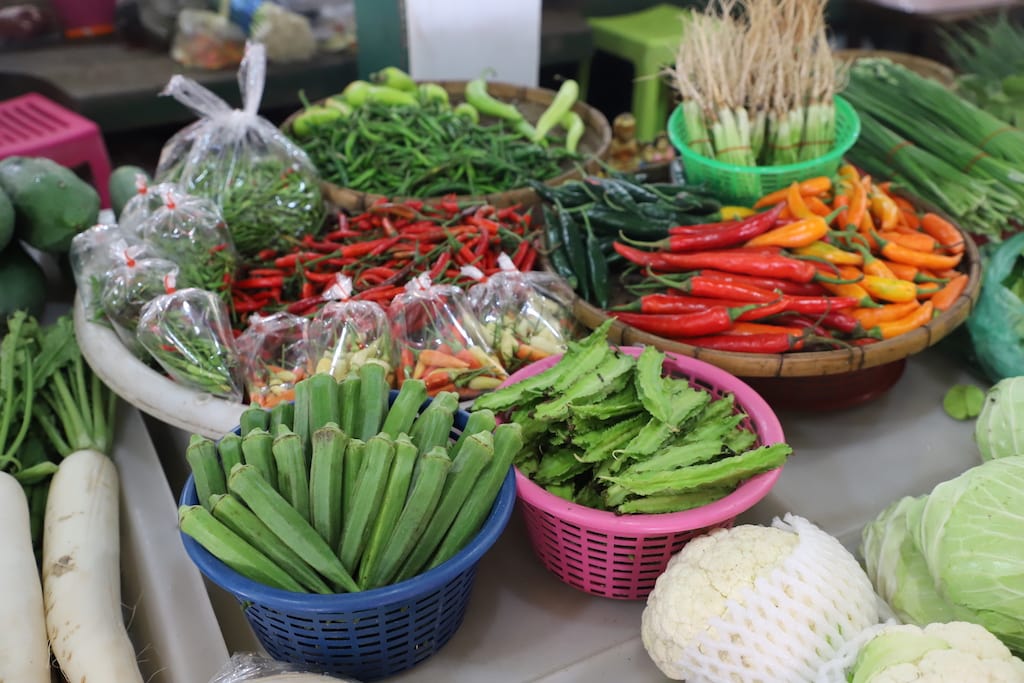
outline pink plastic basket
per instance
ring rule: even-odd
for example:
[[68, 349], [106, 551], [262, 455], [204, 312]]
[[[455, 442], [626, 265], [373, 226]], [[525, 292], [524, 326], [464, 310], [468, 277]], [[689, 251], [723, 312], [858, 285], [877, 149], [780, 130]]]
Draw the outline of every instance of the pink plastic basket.
[[[645, 599], [671, 557], [691, 539], [719, 527], [731, 527], [738, 515], [748, 510], [767, 495], [781, 474], [781, 468], [758, 475], [743, 483], [730, 495], [707, 506], [678, 513], [622, 515], [576, 505], [546, 491], [516, 469], [517, 493], [533, 550], [545, 567], [565, 583], [590, 594], [617, 599]], [[734, 395], [737, 409], [748, 416], [743, 425], [757, 434], [759, 446], [784, 441], [781, 424], [767, 403], [748, 385], [725, 371], [702, 361], [666, 351], [665, 371], [673, 376], [689, 378], [691, 385], [707, 389], [715, 398], [730, 393]], [[523, 368], [509, 377], [505, 384], [515, 384], [556, 364], [560, 356], [553, 356]], [[621, 351], [637, 357], [642, 347], [620, 347]]]

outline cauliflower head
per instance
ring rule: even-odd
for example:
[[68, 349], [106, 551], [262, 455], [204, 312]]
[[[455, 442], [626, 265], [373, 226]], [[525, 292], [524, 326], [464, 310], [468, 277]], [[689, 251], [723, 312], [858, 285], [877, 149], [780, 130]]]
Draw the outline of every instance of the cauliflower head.
[[1024, 662], [1014, 657], [1008, 647], [981, 625], [967, 622], [930, 623], [923, 628], [913, 625], [895, 625], [884, 628], [860, 651], [850, 683], [1024, 683]]
[[833, 537], [803, 518], [787, 514], [784, 520], [776, 519], [771, 527], [746, 525], [717, 530], [692, 540], [672, 558], [650, 594], [641, 619], [641, 638], [650, 657], [667, 677], [694, 683], [798, 683], [814, 681], [817, 670], [851, 637], [879, 621], [879, 601], [858, 561]]

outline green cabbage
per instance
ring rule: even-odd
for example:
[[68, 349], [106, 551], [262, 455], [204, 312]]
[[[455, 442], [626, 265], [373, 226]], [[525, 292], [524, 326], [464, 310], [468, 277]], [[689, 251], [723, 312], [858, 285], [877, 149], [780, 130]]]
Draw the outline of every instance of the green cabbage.
[[983, 406], [975, 425], [975, 439], [983, 460], [1019, 455], [1024, 455], [1024, 377], [1012, 377], [1000, 381], [987, 391]]
[[936, 486], [928, 496], [903, 499], [881, 513], [877, 519], [865, 528], [861, 550], [868, 574], [881, 597], [887, 601], [902, 621], [919, 625], [956, 620], [970, 621], [986, 627], [1016, 653], [1024, 653], [1024, 456], [1012, 456], [988, 461]]

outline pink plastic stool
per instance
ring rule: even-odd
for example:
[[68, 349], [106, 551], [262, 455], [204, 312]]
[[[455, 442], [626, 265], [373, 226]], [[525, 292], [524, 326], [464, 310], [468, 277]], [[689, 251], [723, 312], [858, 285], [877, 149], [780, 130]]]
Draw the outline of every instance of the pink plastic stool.
[[0, 102], [0, 159], [12, 156], [34, 156], [48, 158], [62, 165], [72, 168], [84, 163], [89, 165], [93, 184], [100, 196], [102, 207], [111, 207], [108, 183], [111, 170], [111, 164], [101, 132], [96, 123], [77, 114], [36, 93], [28, 94]]

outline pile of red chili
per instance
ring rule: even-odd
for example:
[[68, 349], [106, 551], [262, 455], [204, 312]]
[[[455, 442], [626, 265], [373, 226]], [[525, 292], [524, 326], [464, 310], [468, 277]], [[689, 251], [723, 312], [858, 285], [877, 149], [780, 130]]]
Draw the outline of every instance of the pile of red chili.
[[335, 226], [323, 235], [306, 237], [287, 250], [265, 249], [241, 269], [231, 284], [231, 307], [236, 326], [244, 327], [246, 319], [253, 313], [266, 314], [283, 310], [302, 316], [314, 312], [325, 302], [324, 292], [336, 282], [338, 274], [352, 278], [355, 299], [376, 301], [386, 307], [410, 279], [428, 271], [434, 281], [470, 286], [475, 281], [461, 272], [462, 266], [475, 266], [486, 276], [498, 271], [497, 258], [503, 252], [509, 254], [519, 271], [533, 270], [537, 259], [530, 214], [517, 206], [499, 209], [489, 205], [461, 206], [453, 199], [449, 198], [431, 206], [419, 201], [393, 202], [380, 200], [356, 217], [338, 212]]
[[890, 191], [888, 184], [876, 184], [848, 164], [841, 169], [835, 186], [829, 178], [816, 178], [763, 197], [753, 208], [766, 210], [736, 221], [670, 228], [668, 238], [651, 243], [616, 241], [615, 249], [631, 266], [628, 290], [640, 297], [609, 312], [621, 321], [642, 330], [686, 344], [734, 352], [769, 353], [837, 348], [888, 339], [925, 325], [964, 294], [969, 276], [957, 269], [965, 250], [963, 233], [933, 212], [919, 215], [912, 205]]

